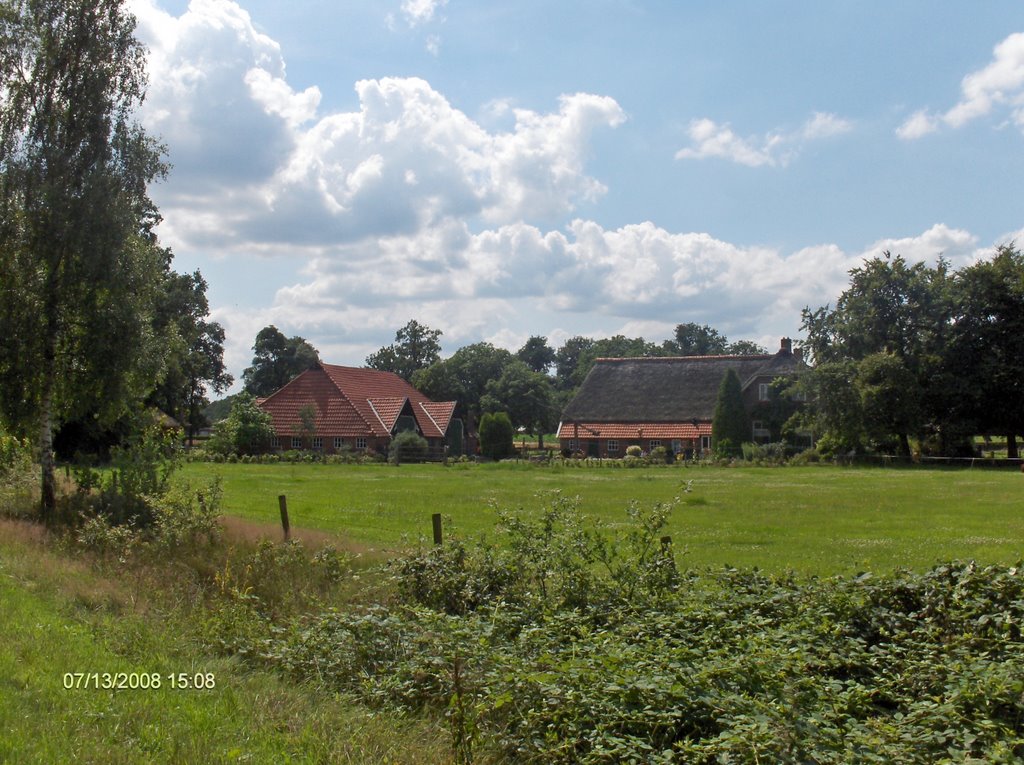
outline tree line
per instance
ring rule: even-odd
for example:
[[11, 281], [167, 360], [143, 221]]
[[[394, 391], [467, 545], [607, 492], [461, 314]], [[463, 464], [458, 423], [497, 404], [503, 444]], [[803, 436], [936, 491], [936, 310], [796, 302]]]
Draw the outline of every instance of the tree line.
[[923, 452], [948, 456], [972, 455], [974, 435], [1000, 435], [1006, 438], [1008, 457], [1019, 457], [1018, 435], [1024, 432], [1024, 255], [1012, 243], [998, 246], [992, 256], [955, 271], [941, 257], [935, 265], [912, 263], [889, 253], [868, 260], [850, 272], [850, 284], [834, 304], [802, 311], [802, 329], [806, 334], [805, 347], [815, 367], [803, 382], [808, 398], [816, 404], [805, 415], [828, 449], [846, 451], [875, 450], [910, 455], [912, 439]]

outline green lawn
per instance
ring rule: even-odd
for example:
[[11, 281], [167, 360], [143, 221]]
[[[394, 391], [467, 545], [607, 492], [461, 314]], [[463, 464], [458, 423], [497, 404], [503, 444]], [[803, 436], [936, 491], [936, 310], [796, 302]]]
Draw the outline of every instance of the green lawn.
[[[286, 494], [292, 526], [332, 531], [374, 552], [388, 553], [430, 536], [430, 514], [440, 512], [451, 518], [453, 531], [469, 538], [493, 529], [497, 508], [536, 512], [546, 501], [537, 495], [556, 490], [580, 498], [583, 512], [612, 526], [625, 522], [629, 500], [651, 503], [683, 496], [669, 531], [690, 565], [739, 565], [826, 575], [866, 570], [885, 571], [900, 566], [923, 570], [938, 561], [958, 558], [1006, 564], [1024, 557], [1024, 476], [1015, 471], [824, 467], [784, 468], [666, 468], [622, 469], [488, 465], [445, 468], [441, 465], [365, 466], [284, 464], [264, 465], [186, 464], [184, 474], [196, 479], [219, 475], [223, 479], [225, 513], [257, 521], [279, 523], [277, 495]], [[692, 480], [692, 492], [683, 494], [680, 487]]]

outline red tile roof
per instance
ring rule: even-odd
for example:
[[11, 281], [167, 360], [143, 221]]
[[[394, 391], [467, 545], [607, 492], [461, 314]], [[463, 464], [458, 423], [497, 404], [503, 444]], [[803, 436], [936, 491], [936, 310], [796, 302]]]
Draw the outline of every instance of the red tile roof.
[[711, 435], [713, 425], [709, 422], [698, 422], [696, 426], [692, 423], [651, 422], [641, 423], [619, 423], [611, 422], [589, 423], [562, 422], [557, 437], [561, 439], [596, 439], [594, 438], [628, 440], [655, 439], [664, 440], [679, 439], [686, 440]]
[[[445, 433], [456, 402], [433, 402], [407, 382], [393, 373], [367, 369], [321, 364], [304, 372], [261, 402], [260, 406], [271, 414], [275, 431], [281, 436], [300, 433], [302, 425], [301, 412], [304, 407], [314, 406], [316, 435], [330, 437], [390, 436], [397, 419], [405, 411], [413, 416], [424, 436], [428, 438], [442, 438]], [[439, 421], [431, 414], [448, 410], [448, 417]]]

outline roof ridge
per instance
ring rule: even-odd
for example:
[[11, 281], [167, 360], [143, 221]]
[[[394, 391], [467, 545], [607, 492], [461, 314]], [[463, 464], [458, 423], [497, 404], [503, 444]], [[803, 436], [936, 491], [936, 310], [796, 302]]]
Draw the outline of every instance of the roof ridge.
[[685, 360], [689, 361], [698, 360], [731, 360], [735, 359], [756, 360], [765, 360], [773, 358], [778, 354], [723, 354], [719, 355], [668, 356], [610, 357], [596, 357], [594, 362], [617, 362], [630, 361], [653, 362], [664, 362]]

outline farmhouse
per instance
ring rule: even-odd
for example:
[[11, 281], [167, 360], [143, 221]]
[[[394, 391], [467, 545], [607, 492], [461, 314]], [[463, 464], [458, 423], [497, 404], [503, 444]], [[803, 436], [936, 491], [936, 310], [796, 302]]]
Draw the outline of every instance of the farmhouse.
[[712, 422], [720, 385], [728, 369], [735, 369], [741, 383], [744, 403], [751, 421], [750, 441], [762, 442], [777, 438], [778, 423], [771, 421], [773, 398], [772, 383], [775, 378], [792, 376], [804, 366], [800, 353], [793, 353], [791, 340], [784, 337], [776, 354], [635, 358], [598, 358], [575, 397], [564, 410], [558, 433], [561, 450], [598, 457], [623, 457], [628, 446], [636, 445], [646, 452], [661, 446], [674, 453], [698, 453], [712, 448]]
[[398, 375], [369, 369], [320, 364], [307, 370], [266, 398], [258, 400], [259, 406], [271, 415], [275, 436], [272, 446], [276, 449], [307, 449], [329, 453], [348, 451], [386, 451], [393, 436], [402, 431], [414, 430], [427, 440], [432, 457], [441, 458], [447, 449], [451, 454], [461, 454], [463, 446], [463, 428], [461, 420], [454, 417], [457, 402], [433, 402]]

